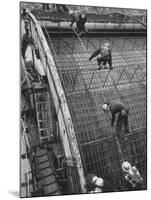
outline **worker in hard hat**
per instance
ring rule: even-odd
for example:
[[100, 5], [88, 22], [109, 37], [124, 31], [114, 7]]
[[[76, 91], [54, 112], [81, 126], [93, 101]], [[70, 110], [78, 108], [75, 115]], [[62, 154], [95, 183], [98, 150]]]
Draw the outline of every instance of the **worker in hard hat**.
[[135, 166], [131, 166], [131, 164], [129, 162], [125, 161], [122, 164], [122, 169], [125, 175], [124, 177], [125, 181], [125, 183], [128, 189], [131, 190], [139, 190], [143, 189], [143, 179], [140, 174], [138, 170]]
[[100, 193], [107, 192], [111, 192], [115, 191], [113, 186], [109, 183], [110, 182], [103, 179], [102, 178], [97, 176], [94, 174], [88, 174], [86, 178], [86, 182], [87, 192], [90, 193]]
[[90, 62], [94, 57], [98, 56], [97, 59], [98, 64], [99, 68], [98, 67], [99, 71], [101, 69], [106, 69], [108, 68], [107, 64], [109, 65], [109, 69], [111, 70], [113, 69], [112, 65], [112, 61], [111, 48], [109, 43], [104, 43], [100, 48], [93, 52], [89, 59]]
[[78, 35], [81, 36], [87, 32], [87, 29], [85, 28], [85, 24], [87, 20], [86, 13], [84, 12], [78, 13], [80, 12], [75, 11], [75, 12], [71, 10], [70, 9], [69, 14], [72, 18], [72, 21], [70, 25], [72, 27], [74, 23], [76, 23], [77, 31]]
[[121, 102], [119, 101], [112, 101], [109, 103], [105, 103], [102, 105], [102, 109], [105, 113], [106, 112], [110, 111], [112, 116], [111, 125], [112, 126], [113, 126], [116, 118], [116, 115], [118, 115], [116, 127], [117, 135], [120, 136], [119, 134], [122, 130], [122, 126], [124, 125], [125, 131], [127, 133], [129, 133], [129, 128], [128, 119], [129, 111], [128, 107]]

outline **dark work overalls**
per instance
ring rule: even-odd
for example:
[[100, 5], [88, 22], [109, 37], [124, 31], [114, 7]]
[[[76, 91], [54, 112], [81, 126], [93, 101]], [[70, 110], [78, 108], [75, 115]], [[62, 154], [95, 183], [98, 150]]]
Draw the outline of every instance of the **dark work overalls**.
[[112, 60], [111, 51], [112, 50], [108, 49], [108, 54], [106, 55], [103, 54], [103, 47], [101, 47], [101, 48], [97, 50], [94, 52], [93, 53], [89, 59], [90, 62], [91, 60], [91, 59], [95, 57], [100, 54], [101, 54], [101, 57], [98, 57], [97, 60], [99, 66], [103, 63], [104, 66], [108, 63], [110, 67], [110, 69], [113, 69], [112, 64]]
[[[109, 105], [112, 116], [111, 126], [113, 126], [113, 123], [114, 125], [116, 115], [118, 114], [117, 122], [116, 127], [117, 134], [121, 132], [122, 130], [122, 126], [124, 126], [125, 132], [129, 133], [127, 132], [129, 132], [129, 127], [128, 120], [129, 110], [125, 105], [120, 102], [112, 101]], [[126, 111], [126, 114], [123, 116], [121, 113], [122, 110]]]
[[77, 30], [78, 28], [77, 32], [79, 33], [83, 31], [85, 32], [86, 31], [85, 28], [85, 24], [87, 20], [87, 19], [86, 15], [83, 19], [81, 16], [81, 14], [75, 14], [71, 17], [73, 17], [71, 24], [71, 27], [75, 21], [76, 22]]

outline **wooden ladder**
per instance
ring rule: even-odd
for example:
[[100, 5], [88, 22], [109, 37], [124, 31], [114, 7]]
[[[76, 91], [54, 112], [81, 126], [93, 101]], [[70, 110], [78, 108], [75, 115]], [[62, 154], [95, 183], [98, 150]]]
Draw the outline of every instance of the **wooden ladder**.
[[35, 105], [37, 120], [38, 129], [40, 142], [41, 146], [44, 143], [51, 142], [49, 141], [53, 140], [53, 128], [52, 124], [51, 107], [51, 103], [49, 93], [48, 94], [47, 88], [43, 88], [39, 89], [35, 89], [34, 98], [35, 96]]

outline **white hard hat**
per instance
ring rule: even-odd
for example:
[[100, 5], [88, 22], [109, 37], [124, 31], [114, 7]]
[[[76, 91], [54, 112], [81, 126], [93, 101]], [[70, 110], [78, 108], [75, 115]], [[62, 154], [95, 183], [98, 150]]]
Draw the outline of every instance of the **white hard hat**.
[[131, 170], [131, 164], [129, 162], [125, 161], [122, 163], [122, 167], [123, 171], [128, 172], [132, 171]]
[[98, 178], [99, 177], [95, 176], [92, 178], [92, 183], [96, 182]]
[[81, 17], [83, 18], [87, 15], [86, 14], [83, 10], [81, 13]]
[[70, 10], [69, 13], [69, 15], [72, 15], [74, 13], [73, 10]]
[[102, 187], [104, 183], [103, 179], [99, 177], [96, 181], [95, 184], [97, 186], [98, 186]]
[[110, 44], [109, 43], [105, 43], [104, 46], [110, 46]]
[[92, 183], [93, 183], [97, 186], [101, 186], [99, 187], [103, 186], [104, 182], [102, 178], [95, 176], [92, 178]]
[[106, 103], [102, 105], [102, 110], [104, 111], [108, 111], [108, 105]]

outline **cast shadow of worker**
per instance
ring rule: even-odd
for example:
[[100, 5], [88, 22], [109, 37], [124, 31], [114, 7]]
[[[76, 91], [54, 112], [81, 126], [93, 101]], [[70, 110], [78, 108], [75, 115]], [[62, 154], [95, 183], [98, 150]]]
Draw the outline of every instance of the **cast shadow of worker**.
[[17, 191], [8, 191], [9, 194], [13, 196], [18, 198], [19, 196], [19, 192]]

